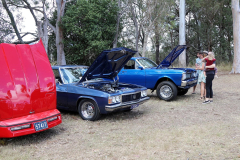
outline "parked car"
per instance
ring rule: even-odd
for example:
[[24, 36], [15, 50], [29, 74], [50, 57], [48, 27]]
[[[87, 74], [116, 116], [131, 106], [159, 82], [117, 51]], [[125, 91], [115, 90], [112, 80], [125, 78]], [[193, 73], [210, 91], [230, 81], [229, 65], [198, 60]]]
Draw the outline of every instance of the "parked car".
[[156, 90], [157, 96], [161, 99], [168, 101], [175, 99], [177, 95], [183, 95], [187, 93], [189, 88], [196, 85], [197, 81], [197, 74], [195, 69], [187, 68], [170, 68], [170, 66], [177, 57], [186, 49], [186, 45], [179, 45], [171, 51], [171, 53], [158, 65], [154, 62], [147, 58], [143, 57], [134, 57], [129, 60], [119, 74], [118, 74], [120, 83], [121, 82], [135, 84], [144, 86], [152, 91]]
[[8, 138], [26, 135], [49, 129], [61, 123], [62, 121], [60, 112], [56, 108], [56, 88], [54, 75], [45, 50], [41, 40], [39, 43], [33, 45], [21, 44], [17, 45], [13, 44], [0, 44], [0, 71], [1, 75], [0, 92], [0, 138]]
[[138, 107], [142, 103], [149, 99], [147, 96], [147, 88], [137, 85], [122, 83], [118, 83], [118, 81], [113, 78], [117, 77], [118, 73], [127, 62], [136, 52], [126, 48], [117, 48], [110, 50], [106, 50], [102, 52], [89, 68], [86, 66], [52, 66], [53, 71], [55, 75], [56, 80], [57, 92], [57, 108], [66, 110], [77, 111], [83, 120], [88, 120], [93, 121], [99, 119], [100, 115], [119, 110], [131, 111], [134, 108]]

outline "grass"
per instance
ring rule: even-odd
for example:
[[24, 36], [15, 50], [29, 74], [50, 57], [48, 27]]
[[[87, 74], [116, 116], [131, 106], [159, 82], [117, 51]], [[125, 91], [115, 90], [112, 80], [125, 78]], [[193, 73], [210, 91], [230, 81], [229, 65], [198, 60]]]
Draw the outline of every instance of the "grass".
[[209, 159], [213, 160], [226, 159], [240, 159], [240, 109], [238, 104], [240, 99], [240, 75], [230, 75], [225, 72], [219, 71], [219, 78], [216, 78], [213, 83], [214, 95], [214, 103], [203, 105], [199, 99], [199, 86], [197, 86], [197, 95], [191, 95], [192, 88], [186, 95], [177, 97], [176, 101], [166, 102], [158, 99], [155, 92], [153, 93], [149, 92], [150, 100], [130, 112], [118, 112], [103, 116], [100, 120], [95, 122], [83, 121], [77, 113], [69, 112], [62, 112], [63, 122], [61, 125], [40, 133], [9, 139], [6, 140], [6, 145], [0, 145], [0, 159], [14, 160], [23, 159], [88, 159], [130, 160], [141, 159], [157, 160], [161, 159], [166, 160]]
[[226, 63], [228, 64], [224, 63], [220, 63], [218, 66], [218, 64], [216, 65], [219, 71], [226, 71], [230, 72], [232, 69], [232, 63]]

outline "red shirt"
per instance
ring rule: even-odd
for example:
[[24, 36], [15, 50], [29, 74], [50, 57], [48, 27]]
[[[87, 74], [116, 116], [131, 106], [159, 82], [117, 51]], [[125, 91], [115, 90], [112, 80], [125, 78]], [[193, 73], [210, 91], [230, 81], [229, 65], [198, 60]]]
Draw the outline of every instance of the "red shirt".
[[[213, 64], [216, 60], [217, 59], [210, 60], [207, 58], [205, 58], [206, 64], [206, 66], [209, 66]], [[214, 70], [214, 68], [207, 68], [207, 70]]]

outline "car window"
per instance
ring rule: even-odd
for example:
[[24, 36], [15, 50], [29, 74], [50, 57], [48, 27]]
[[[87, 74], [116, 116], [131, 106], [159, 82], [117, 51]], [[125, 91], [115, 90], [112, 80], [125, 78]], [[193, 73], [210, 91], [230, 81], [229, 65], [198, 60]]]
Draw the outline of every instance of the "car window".
[[57, 69], [53, 69], [53, 72], [56, 80], [57, 78], [59, 82], [62, 83], [61, 76], [60, 78], [59, 70]]
[[124, 69], [135, 69], [135, 61], [134, 60], [130, 60], [124, 65]]
[[64, 83], [69, 84], [67, 83], [72, 83], [77, 82], [81, 79], [83, 75], [86, 71], [88, 69], [84, 68], [61, 68], [62, 76], [62, 80], [63, 78]]
[[142, 58], [144, 59], [138, 59], [138, 62], [145, 68], [151, 68], [159, 66], [158, 65], [152, 61], [146, 58]]

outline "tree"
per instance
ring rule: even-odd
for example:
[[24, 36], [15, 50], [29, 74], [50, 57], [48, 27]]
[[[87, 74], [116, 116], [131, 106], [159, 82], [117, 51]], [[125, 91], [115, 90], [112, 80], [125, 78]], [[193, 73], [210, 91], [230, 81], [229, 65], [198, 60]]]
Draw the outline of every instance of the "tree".
[[[130, 16], [134, 24], [135, 30], [135, 50], [138, 51], [139, 36], [139, 31], [140, 33], [139, 28], [139, 24], [137, 18], [138, 16], [136, 10], [133, 6], [134, 5], [133, 0], [128, 1], [130, 2], [130, 15], [132, 16]], [[137, 51], [136, 56], [139, 57], [139, 53]]]
[[[58, 25], [61, 23], [61, 19], [64, 14], [64, 10], [66, 1], [64, 0], [56, 0], [57, 8], [57, 20], [55, 26], [49, 23], [48, 16], [51, 15], [51, 11], [49, 12], [46, 10], [50, 8], [49, 7], [50, 2], [45, 0], [35, 0], [31, 1], [27, 0], [1, 0], [4, 7], [8, 14], [10, 18], [12, 27], [13, 27], [14, 31], [18, 38], [18, 42], [14, 42], [17, 43], [31, 43], [37, 41], [40, 37], [42, 40], [45, 48], [47, 53], [48, 53], [48, 39], [49, 27], [55, 32], [56, 38], [56, 43], [58, 54], [58, 59], [57, 61], [59, 65], [63, 65], [66, 64], [64, 50], [63, 39], [62, 35], [63, 35], [61, 27]], [[38, 36], [36, 37], [36, 35], [32, 33], [20, 33], [15, 21], [14, 17], [8, 5], [18, 8], [24, 9], [28, 9], [33, 17], [34, 20], [37, 28], [37, 32]], [[23, 42], [22, 37], [26, 36], [26, 34], [31, 34], [37, 38], [34, 39], [30, 41], [24, 41]], [[43, 15], [41, 16], [38, 15]]]
[[23, 43], [22, 37], [20, 35], [19, 31], [15, 22], [15, 21], [14, 17], [12, 13], [8, 7], [8, 6], [5, 0], [2, 0], [3, 7], [4, 7], [8, 14], [11, 21], [11, 23], [17, 36], [19, 41], [21, 42], [19, 43]]
[[[186, 45], [185, 32], [185, 14], [186, 16], [185, 12], [186, 14], [185, 7], [185, 0], [180, 0], [179, 11], [179, 18], [180, 16], [179, 20], [180, 18], [179, 25], [179, 44], [182, 45]], [[186, 50], [184, 50], [182, 54], [179, 57], [179, 65], [180, 67], [184, 67], [185, 69], [186, 65]]]
[[120, 26], [121, 12], [120, 14], [121, 10], [120, 11], [121, 7], [121, 0], [118, 0], [118, 8], [119, 10], [117, 14], [117, 21], [116, 28], [116, 32], [113, 43], [113, 48], [116, 48], [117, 46], [118, 39], [119, 33], [119, 26], [120, 28], [119, 24]]
[[[57, 8], [57, 18], [56, 22], [55, 27], [49, 22], [46, 11], [47, 4], [45, 0], [42, 0], [42, 7], [38, 7], [33, 8], [27, 0], [23, 0], [26, 5], [28, 5], [24, 8], [28, 8], [33, 16], [38, 29], [38, 34], [40, 39], [41, 38], [42, 40], [47, 53], [48, 53], [48, 26], [55, 32], [56, 38], [57, 56], [57, 64], [60, 65], [66, 65], [65, 55], [64, 51], [63, 36], [63, 31], [60, 25], [61, 21], [62, 16], [63, 18], [66, 1], [64, 0], [56, 0]], [[37, 19], [33, 10], [40, 12], [43, 14], [43, 21], [37, 20]], [[34, 3], [38, 4], [38, 0]]]
[[[0, 3], [0, 43], [2, 43], [6, 42], [4, 43], [8, 42], [6, 43], [10, 42], [11, 38], [11, 37], [9, 35], [14, 32], [13, 28], [11, 27], [11, 23], [4, 11], [5, 10], [3, 6], [2, 7], [2, 3]], [[10, 37], [10, 38], [6, 38], [9, 37]]]
[[66, 1], [64, 0], [56, 0], [57, 6], [57, 15], [56, 28], [55, 32], [56, 36], [56, 40], [57, 54], [57, 64], [60, 65], [66, 65], [65, 55], [64, 48], [63, 37], [64, 39], [63, 34], [63, 30], [61, 26], [60, 25], [62, 21], [62, 18], [64, 14], [65, 7]]
[[240, 73], [240, 13], [239, 0], [232, 0], [232, 8], [233, 24], [233, 32], [234, 48], [234, 56], [233, 65], [231, 73]]
[[[65, 50], [67, 63], [72, 64], [81, 64], [90, 65], [92, 62], [101, 51], [112, 48], [114, 39], [116, 32], [117, 21], [116, 19], [118, 11], [118, 4], [111, 0], [92, 1], [86, 0], [72, 0], [71, 2], [67, 3], [65, 9], [65, 13], [59, 26], [62, 27], [63, 35], [62, 35], [64, 40], [63, 43]], [[50, 20], [52, 24], [56, 23], [57, 16], [55, 12], [54, 18]], [[118, 31], [121, 32], [121, 26]]]

